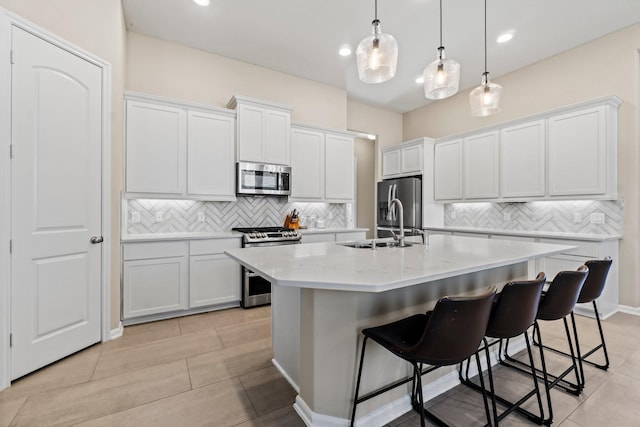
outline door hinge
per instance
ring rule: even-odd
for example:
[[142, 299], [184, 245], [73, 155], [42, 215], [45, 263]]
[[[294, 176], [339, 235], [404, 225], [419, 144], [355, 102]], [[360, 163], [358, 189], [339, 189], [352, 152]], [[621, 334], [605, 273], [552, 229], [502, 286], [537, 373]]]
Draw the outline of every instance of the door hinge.
[[14, 159], [14, 147], [13, 149], [14, 145], [12, 144], [10, 144], [10, 151], [9, 149], [10, 153], [9, 152], [11, 160], [13, 157]]
[[12, 64], [16, 63], [14, 61], [14, 51], [12, 50], [10, 50], [10, 63]]
[[14, 334], [10, 333], [9, 338], [9, 346], [12, 347], [13, 343], [13, 335]]
[[9, 252], [11, 255], [12, 251], [12, 239], [10, 239]]

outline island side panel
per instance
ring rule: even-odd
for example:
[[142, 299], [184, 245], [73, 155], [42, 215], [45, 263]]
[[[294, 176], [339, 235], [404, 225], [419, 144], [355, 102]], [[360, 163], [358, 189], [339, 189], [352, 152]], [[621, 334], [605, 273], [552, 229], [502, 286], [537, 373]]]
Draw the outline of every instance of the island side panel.
[[272, 317], [272, 349], [274, 354], [273, 363], [281, 372], [296, 391], [299, 391], [298, 380], [300, 353], [300, 331], [301, 289], [297, 288], [272, 285], [272, 305], [271, 309]]
[[[441, 296], [478, 292], [491, 284], [502, 285], [508, 281], [528, 279], [528, 262], [517, 264], [449, 278], [386, 292], [376, 293], [302, 289], [300, 316], [300, 358], [298, 378], [299, 396], [313, 413], [345, 419], [350, 418], [362, 336], [360, 332], [363, 328], [384, 324], [407, 316], [431, 310]], [[361, 390], [366, 393], [410, 374], [409, 365], [374, 343], [368, 341]], [[386, 393], [358, 406], [357, 419], [402, 398], [409, 393], [408, 385]], [[447, 374], [456, 368], [436, 370], [431, 376], [425, 378], [425, 384]]]

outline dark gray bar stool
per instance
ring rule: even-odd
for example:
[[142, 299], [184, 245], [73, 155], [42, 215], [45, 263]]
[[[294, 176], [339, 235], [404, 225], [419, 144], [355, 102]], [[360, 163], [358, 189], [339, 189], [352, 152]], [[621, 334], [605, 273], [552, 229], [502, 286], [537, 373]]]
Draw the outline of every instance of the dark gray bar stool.
[[[440, 426], [448, 425], [435, 415], [425, 410], [422, 391], [422, 375], [444, 366], [456, 365], [475, 354], [477, 366], [481, 372], [480, 360], [477, 352], [486, 331], [496, 290], [496, 286], [491, 286], [480, 295], [468, 297], [443, 297], [436, 304], [433, 311], [408, 317], [395, 322], [362, 330], [363, 339], [350, 426], [354, 425], [357, 405], [401, 385], [412, 382], [412, 406], [420, 413], [421, 425], [425, 427], [425, 416]], [[366, 345], [369, 338], [394, 354], [410, 363], [413, 368], [413, 377], [402, 379], [359, 398], [359, 391]], [[485, 412], [489, 425], [491, 421], [487, 396], [483, 393]], [[431, 365], [423, 370], [423, 364]], [[489, 353], [485, 350], [487, 359]], [[483, 381], [481, 385], [485, 389]]]
[[[609, 366], [609, 359], [600, 318], [596, 302], [601, 295], [605, 287], [608, 273], [612, 264], [612, 260], [609, 256], [601, 260], [589, 260], [584, 263], [589, 268], [589, 273], [578, 298], [578, 303], [592, 303], [598, 327], [600, 339], [600, 343], [585, 353], [581, 355], [581, 350], [578, 342], [576, 342], [576, 349], [579, 360], [579, 364], [581, 381], [581, 387], [584, 388], [585, 382], [583, 363], [587, 363], [602, 370], [607, 370]], [[599, 364], [586, 359], [600, 349], [603, 349], [604, 364]], [[546, 346], [544, 348], [569, 357], [572, 355], [560, 350]], [[577, 337], [577, 329], [573, 310], [571, 316], [574, 333]]]
[[[531, 369], [529, 373], [533, 383], [532, 389], [528, 392], [515, 403], [495, 393], [493, 376], [490, 362], [488, 362], [489, 383], [492, 400], [494, 425], [498, 425], [500, 421], [512, 412], [516, 410], [532, 421], [542, 425], [544, 417], [542, 400], [535, 369], [529, 336], [527, 332], [535, 323], [542, 291], [546, 281], [545, 273], [539, 273], [535, 280], [525, 281], [515, 281], [507, 283], [496, 297], [485, 336], [494, 339], [490, 344], [484, 337], [485, 349], [498, 344], [501, 350], [503, 340], [517, 337], [523, 335], [525, 340], [529, 362]], [[462, 376], [462, 363], [459, 368], [460, 380], [463, 384], [482, 392], [479, 386], [469, 379], [469, 370], [470, 360], [467, 360], [466, 376]], [[535, 415], [520, 406], [534, 396], [537, 398], [539, 415]], [[496, 401], [507, 407], [502, 413], [498, 415]]]
[[[578, 368], [579, 359], [575, 353], [567, 319], [572, 312], [589, 272], [588, 268], [584, 264], [575, 271], [561, 271], [555, 276], [548, 289], [542, 294], [533, 330], [539, 346], [542, 369], [534, 368], [544, 383], [547, 398], [548, 416], [542, 423], [549, 425], [553, 422], [553, 415], [550, 391], [553, 387], [558, 387], [574, 395], [579, 395], [582, 390], [580, 376]], [[571, 365], [558, 375], [548, 374], [544, 354], [544, 347], [540, 332], [539, 321], [553, 321], [563, 319], [566, 335], [570, 351]], [[531, 371], [532, 365], [517, 360], [508, 354], [508, 340], [503, 353], [504, 359], [499, 360], [502, 365], [518, 369], [527, 374]], [[565, 379], [573, 371], [577, 382], [573, 383]], [[575, 332], [573, 338], [578, 346], [578, 338]]]

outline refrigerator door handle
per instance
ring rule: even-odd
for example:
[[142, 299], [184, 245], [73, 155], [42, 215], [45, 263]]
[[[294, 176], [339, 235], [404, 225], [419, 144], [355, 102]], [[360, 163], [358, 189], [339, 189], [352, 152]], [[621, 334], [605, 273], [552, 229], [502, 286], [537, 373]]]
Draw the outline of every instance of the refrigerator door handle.
[[393, 185], [389, 185], [388, 190], [387, 208], [386, 217], [387, 220], [392, 220], [391, 203], [392, 197]]

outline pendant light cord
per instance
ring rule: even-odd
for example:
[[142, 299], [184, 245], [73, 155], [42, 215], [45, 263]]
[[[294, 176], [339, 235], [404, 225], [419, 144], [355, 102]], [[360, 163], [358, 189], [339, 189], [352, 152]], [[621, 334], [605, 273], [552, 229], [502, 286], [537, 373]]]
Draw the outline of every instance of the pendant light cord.
[[487, 72], [487, 0], [484, 0], [484, 53], [485, 75]]
[[442, 21], [442, 0], [440, 0], [440, 47], [443, 47], [442, 36], [442, 26], [443, 28]]
[[378, 8], [377, 7], [377, 0], [375, 0], [374, 5], [375, 5], [374, 8], [374, 14], [375, 18], [374, 18], [376, 22], [378, 20], [377, 15]]

